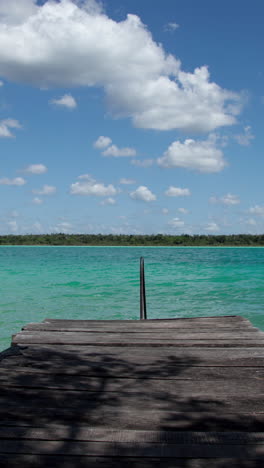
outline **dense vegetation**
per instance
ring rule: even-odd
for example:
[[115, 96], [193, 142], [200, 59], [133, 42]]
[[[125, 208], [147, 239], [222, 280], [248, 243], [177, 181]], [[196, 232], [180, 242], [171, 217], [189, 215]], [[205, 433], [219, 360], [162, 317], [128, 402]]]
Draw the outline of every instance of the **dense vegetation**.
[[23, 235], [4, 235], [0, 236], [0, 245], [69, 245], [83, 246], [88, 245], [97, 246], [264, 246], [264, 234], [256, 235], [243, 234], [233, 235], [189, 235], [185, 234], [181, 235], [169, 235], [165, 234], [145, 235], [135, 235], [91, 234], [71, 234], [57, 233], [59, 234]]

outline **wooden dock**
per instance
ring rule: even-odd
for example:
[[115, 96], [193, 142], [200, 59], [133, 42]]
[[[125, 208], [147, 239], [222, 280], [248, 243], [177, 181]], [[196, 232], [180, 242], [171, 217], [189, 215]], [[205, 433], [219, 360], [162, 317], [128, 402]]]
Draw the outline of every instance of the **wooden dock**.
[[92, 321], [47, 319], [39, 324], [30, 324], [12, 338], [12, 347], [0, 354], [1, 403], [0, 408], [0, 466], [26, 468], [39, 467], [88, 468], [171, 468], [175, 467], [190, 468], [251, 468], [264, 466], [264, 406], [263, 402], [264, 350], [264, 333], [253, 327], [249, 321], [239, 316], [136, 321]]

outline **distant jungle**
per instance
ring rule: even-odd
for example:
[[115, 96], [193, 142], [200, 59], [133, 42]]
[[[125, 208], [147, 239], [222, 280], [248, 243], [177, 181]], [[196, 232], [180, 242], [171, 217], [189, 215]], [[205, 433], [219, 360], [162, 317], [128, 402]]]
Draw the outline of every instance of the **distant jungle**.
[[5, 235], [0, 236], [0, 245], [40, 245], [54, 246], [58, 245], [73, 246], [264, 246], [264, 234], [255, 235], [247, 234], [223, 235], [190, 235], [186, 234], [178, 235], [156, 234], [151, 235], [97, 234], [74, 234], [56, 233], [54, 234], [47, 234]]

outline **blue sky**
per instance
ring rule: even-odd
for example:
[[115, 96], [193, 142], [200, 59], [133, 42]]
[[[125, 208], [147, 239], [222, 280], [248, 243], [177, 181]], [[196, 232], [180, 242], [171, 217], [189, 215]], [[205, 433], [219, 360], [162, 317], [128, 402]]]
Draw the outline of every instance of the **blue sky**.
[[34, 0], [0, 0], [0, 144], [1, 152], [0, 175], [0, 234], [49, 233], [53, 232], [139, 234], [163, 233], [180, 234], [263, 233], [264, 221], [263, 176], [264, 172], [263, 135], [264, 98], [263, 25], [264, 3], [260, 1], [165, 0], [158, 2], [147, 0], [110, 0], [99, 3], [95, 0]]

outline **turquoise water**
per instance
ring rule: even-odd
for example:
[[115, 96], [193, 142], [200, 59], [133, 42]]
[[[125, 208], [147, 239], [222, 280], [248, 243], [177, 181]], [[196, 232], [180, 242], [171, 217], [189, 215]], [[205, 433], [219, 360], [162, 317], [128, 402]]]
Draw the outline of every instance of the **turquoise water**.
[[0, 310], [0, 350], [9, 347], [11, 335], [19, 331], [24, 324], [41, 321], [45, 318], [102, 319], [137, 319], [139, 315], [139, 256], [145, 256], [145, 265], [148, 318], [162, 318], [229, 315], [241, 315], [247, 317], [257, 326], [264, 330], [264, 248], [231, 248], [139, 247], [56, 247], [0, 246], [0, 283], [1, 287]]

